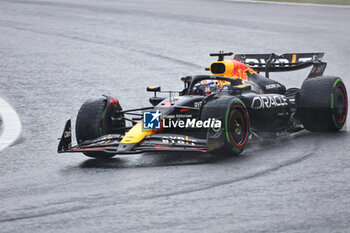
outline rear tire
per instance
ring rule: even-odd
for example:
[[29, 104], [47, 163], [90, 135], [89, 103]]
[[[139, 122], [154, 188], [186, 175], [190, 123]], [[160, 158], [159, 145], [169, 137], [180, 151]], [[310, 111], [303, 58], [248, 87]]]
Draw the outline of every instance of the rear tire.
[[327, 131], [339, 131], [344, 125], [346, 121], [348, 104], [347, 94], [345, 86], [342, 80], [338, 77], [322, 76], [321, 77], [311, 78], [305, 80], [301, 88], [298, 104], [298, 114], [305, 129], [316, 132]]
[[204, 105], [201, 114], [201, 119], [204, 120], [211, 118], [213, 118], [221, 120], [221, 129], [217, 130], [209, 129], [207, 134], [208, 146], [208, 152], [217, 155], [224, 154], [237, 155], [241, 153], [245, 148], [248, 140], [250, 127], [248, 113], [246, 108], [244, 104], [241, 100], [237, 98], [227, 97], [221, 97], [213, 99]]
[[[112, 132], [115, 123], [112, 120], [116, 110], [121, 110], [121, 107], [118, 102], [117, 104], [107, 104], [107, 99], [103, 98], [98, 98], [96, 99], [90, 99], [85, 102], [81, 107], [78, 113], [76, 121], [76, 137], [78, 144], [84, 141], [94, 139], [107, 134], [114, 133], [122, 133], [122, 131], [118, 132]], [[83, 152], [83, 154], [89, 157], [100, 158], [106, 159], [114, 156], [115, 154], [103, 152]], [[117, 125], [119, 127], [125, 127], [125, 120], [118, 120]]]

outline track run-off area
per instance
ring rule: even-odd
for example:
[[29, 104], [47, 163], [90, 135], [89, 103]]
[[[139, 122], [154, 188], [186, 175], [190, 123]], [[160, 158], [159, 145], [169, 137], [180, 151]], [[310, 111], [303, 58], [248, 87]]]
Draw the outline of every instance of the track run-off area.
[[10, 105], [4, 100], [0, 98], [0, 110], [1, 108], [0, 117], [1, 122], [0, 127], [0, 151], [7, 147], [16, 142], [16, 141], [19, 137], [21, 132], [21, 125], [19, 117], [11, 105]]

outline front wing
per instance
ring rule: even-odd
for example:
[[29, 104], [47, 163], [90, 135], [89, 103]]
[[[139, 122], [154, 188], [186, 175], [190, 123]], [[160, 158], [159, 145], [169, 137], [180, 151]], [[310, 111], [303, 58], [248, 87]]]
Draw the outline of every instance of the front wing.
[[118, 134], [111, 134], [102, 136], [92, 140], [87, 140], [80, 143], [78, 145], [72, 146], [71, 120], [67, 120], [63, 133], [58, 146], [58, 153], [73, 152], [103, 152], [115, 154], [129, 154], [159, 151], [178, 151], [185, 152], [183, 151], [198, 152], [207, 152], [207, 139], [201, 139], [179, 134], [167, 134], [163, 133], [147, 136], [139, 143], [133, 144], [123, 144], [121, 141], [124, 135]]

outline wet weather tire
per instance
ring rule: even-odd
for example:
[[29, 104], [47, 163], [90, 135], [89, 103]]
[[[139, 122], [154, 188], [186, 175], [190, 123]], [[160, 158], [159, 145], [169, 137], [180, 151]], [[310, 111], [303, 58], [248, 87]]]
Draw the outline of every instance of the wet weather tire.
[[[107, 134], [112, 133], [113, 126], [112, 117], [116, 109], [122, 110], [118, 102], [115, 105], [111, 104], [107, 104], [107, 98], [98, 98], [96, 99], [90, 99], [85, 102], [81, 107], [78, 113], [76, 121], [76, 137], [78, 144], [86, 140], [91, 140]], [[115, 154], [111, 153], [101, 152], [83, 152], [87, 157], [102, 158], [104, 159], [113, 157]], [[125, 122], [119, 122], [121, 126], [125, 126]]]
[[305, 80], [301, 88], [298, 104], [298, 114], [305, 129], [316, 132], [325, 131], [339, 131], [344, 125], [346, 120], [348, 104], [347, 94], [345, 86], [342, 80], [338, 77], [324, 76], [314, 78], [310, 78]]
[[201, 119], [204, 120], [211, 118], [221, 120], [221, 129], [209, 129], [207, 133], [208, 147], [208, 152], [214, 154], [224, 154], [237, 155], [241, 153], [245, 148], [248, 140], [250, 129], [249, 118], [247, 110], [244, 104], [241, 100], [237, 98], [227, 97], [222, 97], [220, 98], [215, 98], [207, 102], [204, 106], [201, 113]]

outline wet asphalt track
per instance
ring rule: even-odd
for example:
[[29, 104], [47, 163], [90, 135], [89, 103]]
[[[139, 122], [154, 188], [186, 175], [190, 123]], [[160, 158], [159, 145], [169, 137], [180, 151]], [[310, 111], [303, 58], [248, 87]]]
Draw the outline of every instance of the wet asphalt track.
[[[145, 87], [149, 85], [161, 85], [163, 89], [182, 89], [181, 75], [205, 73], [204, 69], [212, 60], [207, 53], [223, 50], [241, 53], [325, 51], [328, 67], [325, 74], [341, 75], [350, 90], [349, 65], [350, 9], [307, 6], [292, 6], [216, 1], [81, 1], [0, 1], [0, 96], [12, 104], [21, 118], [23, 130], [20, 141], [0, 152], [0, 232], [221, 232], [350, 232], [350, 135], [347, 131], [334, 134], [314, 134], [303, 132], [274, 141], [252, 145], [239, 157], [217, 157], [199, 154], [151, 154], [118, 156], [108, 163], [89, 159], [80, 154], [57, 155], [56, 147], [66, 119], [75, 117], [82, 102], [88, 98], [108, 94], [118, 97], [124, 108], [145, 106], [148, 102]], [[273, 75], [289, 87], [300, 86], [308, 71]]]

